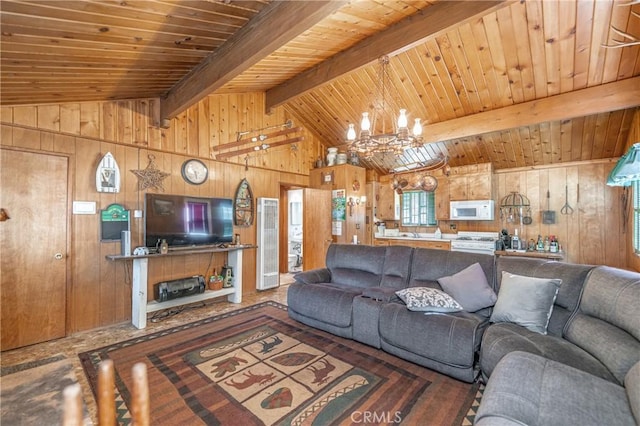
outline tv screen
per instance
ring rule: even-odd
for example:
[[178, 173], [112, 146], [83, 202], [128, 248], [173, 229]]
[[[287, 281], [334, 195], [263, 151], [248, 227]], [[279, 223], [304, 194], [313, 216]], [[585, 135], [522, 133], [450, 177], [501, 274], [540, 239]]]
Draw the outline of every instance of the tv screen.
[[232, 200], [224, 198], [210, 198], [176, 195], [152, 194], [146, 193], [145, 198], [145, 246], [150, 247], [155, 247], [161, 239], [166, 239], [169, 246], [190, 246], [219, 244], [231, 242], [233, 237], [233, 226], [232, 221], [233, 209]]

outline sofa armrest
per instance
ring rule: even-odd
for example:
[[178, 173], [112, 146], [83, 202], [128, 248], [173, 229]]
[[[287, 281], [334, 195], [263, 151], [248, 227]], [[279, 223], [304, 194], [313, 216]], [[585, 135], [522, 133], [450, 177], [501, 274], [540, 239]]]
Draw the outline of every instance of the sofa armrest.
[[395, 293], [398, 290], [391, 288], [375, 287], [364, 288], [362, 295], [363, 297], [367, 297], [372, 299], [386, 302], [390, 302], [394, 300], [400, 300]]
[[308, 271], [300, 272], [294, 275], [294, 279], [298, 282], [304, 284], [327, 283], [331, 283], [331, 274], [328, 268], [319, 268], [311, 270]]

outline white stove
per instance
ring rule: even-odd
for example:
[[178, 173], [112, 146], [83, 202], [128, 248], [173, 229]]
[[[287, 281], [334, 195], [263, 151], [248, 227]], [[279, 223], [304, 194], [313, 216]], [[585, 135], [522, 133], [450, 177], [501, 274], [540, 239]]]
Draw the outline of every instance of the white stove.
[[477, 232], [459, 231], [456, 239], [451, 239], [451, 251], [456, 251], [474, 253], [489, 254], [493, 255], [495, 251], [495, 246], [496, 242], [499, 238], [499, 232]]

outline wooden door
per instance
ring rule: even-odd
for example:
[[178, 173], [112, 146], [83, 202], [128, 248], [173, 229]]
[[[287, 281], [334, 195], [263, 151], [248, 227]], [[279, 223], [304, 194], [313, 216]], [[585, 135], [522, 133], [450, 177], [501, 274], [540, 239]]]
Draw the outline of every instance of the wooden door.
[[0, 290], [1, 328], [1, 350], [7, 350], [65, 336], [67, 263], [68, 173], [68, 161], [67, 157], [2, 149], [0, 167], [0, 180], [2, 188], [2, 206], [11, 218], [0, 223], [0, 245], [2, 249]]
[[308, 270], [325, 267], [326, 253], [328, 248], [332, 241], [331, 230], [331, 191], [327, 190], [306, 188], [303, 192], [303, 270]]

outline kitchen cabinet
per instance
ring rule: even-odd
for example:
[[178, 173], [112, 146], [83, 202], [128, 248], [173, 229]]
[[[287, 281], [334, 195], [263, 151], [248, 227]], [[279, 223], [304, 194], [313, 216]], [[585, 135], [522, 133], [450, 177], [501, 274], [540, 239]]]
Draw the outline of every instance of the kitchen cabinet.
[[450, 241], [446, 240], [442, 240], [438, 241], [432, 240], [406, 239], [381, 239], [377, 238], [379, 239], [375, 239], [374, 245], [393, 246], [397, 245], [413, 247], [418, 248], [424, 248], [444, 250], [450, 251]]
[[440, 177], [438, 180], [438, 186], [435, 191], [434, 198], [435, 196], [435, 210], [436, 220], [448, 220], [450, 216], [450, 210], [449, 205], [450, 199], [449, 180], [445, 177]]
[[381, 220], [391, 220], [395, 221], [400, 220], [400, 198], [396, 191], [394, 190], [389, 182], [381, 182], [378, 188], [377, 205], [377, 218]]
[[450, 176], [449, 181], [449, 197], [450, 201], [463, 200], [485, 200], [492, 199], [492, 174], [488, 172], [474, 174]]

